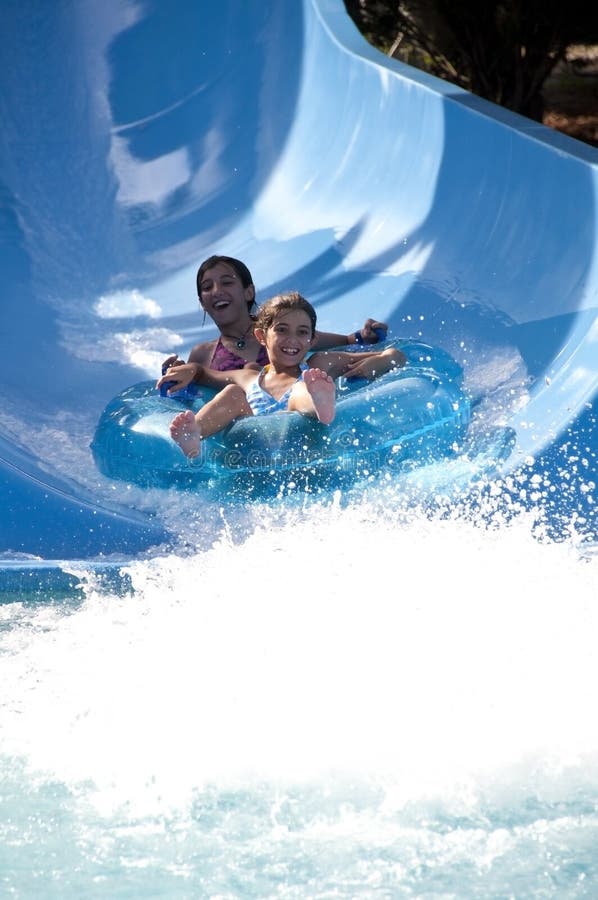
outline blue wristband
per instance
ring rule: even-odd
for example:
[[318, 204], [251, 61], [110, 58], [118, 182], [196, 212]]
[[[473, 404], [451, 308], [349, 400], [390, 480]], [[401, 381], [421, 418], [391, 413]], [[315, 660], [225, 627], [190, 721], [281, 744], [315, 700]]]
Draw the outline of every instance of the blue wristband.
[[360, 331], [356, 331], [353, 336], [355, 340], [355, 343], [359, 345], [363, 345], [365, 343]]

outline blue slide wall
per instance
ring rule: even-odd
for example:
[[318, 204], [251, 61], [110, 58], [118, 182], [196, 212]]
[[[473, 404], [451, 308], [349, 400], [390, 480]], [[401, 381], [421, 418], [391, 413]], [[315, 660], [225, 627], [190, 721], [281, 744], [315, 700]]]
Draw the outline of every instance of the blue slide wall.
[[98, 474], [89, 447], [97, 420], [107, 401], [126, 385], [157, 375], [163, 355], [214, 335], [198, 314], [194, 278], [197, 263], [214, 251], [243, 258], [252, 270], [261, 300], [284, 287], [301, 290], [316, 304], [321, 328], [351, 331], [369, 314], [388, 321], [393, 335], [417, 338], [447, 349], [463, 364], [475, 411], [473, 433], [510, 432], [516, 439], [503, 472], [549, 454], [578, 434], [590, 476], [596, 468], [591, 404], [598, 387], [598, 330], [597, 151], [384, 57], [361, 38], [339, 0], [203, 0], [129, 0], [4, 0], [0, 13], [1, 56], [0, 209], [2, 384], [0, 395], [1, 557], [86, 558], [141, 552], [169, 537], [155, 504]]

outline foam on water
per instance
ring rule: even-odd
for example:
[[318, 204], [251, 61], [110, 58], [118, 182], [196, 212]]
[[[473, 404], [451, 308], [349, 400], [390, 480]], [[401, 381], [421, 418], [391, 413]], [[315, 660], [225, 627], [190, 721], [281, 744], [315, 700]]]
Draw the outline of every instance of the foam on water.
[[[597, 556], [580, 554], [573, 538], [558, 544], [533, 537], [530, 517], [523, 514], [500, 528], [483, 526], [456, 514], [429, 518], [363, 501], [342, 510], [338, 505], [282, 512], [270, 524], [267, 509], [243, 537], [225, 526], [210, 549], [129, 564], [130, 592], [108, 593], [89, 574], [83, 598], [68, 604], [4, 605], [1, 638], [3, 683], [0, 734], [4, 786], [4, 873], [18, 894], [18, 857], [35, 843], [40, 872], [60, 896], [75, 896], [92, 873], [116, 896], [132, 896], [152, 883], [157, 895], [198, 896], [501, 896], [508, 880], [522, 879], [521, 897], [559, 888], [558, 896], [581, 896], [598, 878], [589, 848], [597, 837], [598, 723], [593, 713], [598, 667]], [[48, 875], [59, 844], [65, 859], [53, 865], [63, 878]]]

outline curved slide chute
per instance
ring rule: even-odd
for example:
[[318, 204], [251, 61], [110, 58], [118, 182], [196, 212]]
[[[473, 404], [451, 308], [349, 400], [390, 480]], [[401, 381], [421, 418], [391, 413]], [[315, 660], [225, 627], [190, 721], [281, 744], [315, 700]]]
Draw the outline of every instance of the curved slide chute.
[[261, 300], [283, 288], [301, 290], [316, 304], [321, 328], [350, 331], [371, 313], [388, 322], [394, 337], [425, 341], [446, 350], [462, 365], [474, 408], [471, 456], [493, 433], [513, 435], [502, 472], [549, 455], [579, 432], [590, 478], [596, 468], [590, 407], [598, 386], [596, 306], [598, 299], [598, 151], [384, 57], [361, 38], [339, 0], [229, 0], [208, 4], [84, 0], [80, 3], [6, 0], [0, 12], [0, 42], [3, 61], [0, 154], [3, 361], [0, 398], [0, 486], [3, 506], [0, 552], [4, 558], [87, 558], [145, 551], [168, 540], [168, 529], [151, 502], [100, 476], [88, 448], [103, 407], [125, 386], [157, 374], [162, 356], [214, 335], [197, 313], [193, 274], [199, 261], [214, 251], [240, 257], [250, 265]]

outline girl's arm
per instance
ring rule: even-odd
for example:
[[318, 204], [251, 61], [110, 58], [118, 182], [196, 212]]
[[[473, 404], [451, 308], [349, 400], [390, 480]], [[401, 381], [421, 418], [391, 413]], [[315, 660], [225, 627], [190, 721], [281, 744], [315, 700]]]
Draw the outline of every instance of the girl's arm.
[[187, 364], [176, 353], [165, 359], [162, 364], [162, 370], [164, 373], [176, 367], [178, 370], [175, 377], [171, 375], [168, 380], [171, 381], [176, 381], [176, 387], [172, 390], [180, 390], [186, 387], [194, 381], [196, 369], [191, 363], [197, 363], [203, 366], [209, 366], [215, 347], [216, 341], [209, 341], [194, 346], [191, 350]]
[[167, 393], [174, 393], [193, 382], [212, 387], [221, 388], [229, 384], [239, 384], [244, 388], [255, 376], [255, 371], [242, 369], [223, 372], [213, 370], [196, 362], [193, 362], [181, 365], [175, 365], [168, 369], [156, 383], [156, 388], [159, 389], [164, 382], [175, 382]]
[[[187, 363], [197, 363], [208, 366], [212, 358], [217, 342], [217, 340], [211, 340], [195, 345], [190, 352]], [[175, 353], [164, 360], [161, 367], [166, 368], [176, 366], [180, 366], [185, 364], [184, 360], [179, 358], [178, 354]]]
[[[348, 335], [316, 331], [312, 348], [315, 350], [323, 350], [338, 346], [360, 344], [372, 344], [377, 343], [385, 338], [388, 327], [386, 323], [382, 323], [370, 318], [368, 318], [360, 330]], [[378, 332], [384, 332], [383, 336]]]
[[308, 361], [309, 366], [319, 368], [334, 378], [344, 375], [348, 377], [363, 377], [371, 380], [384, 374], [392, 369], [404, 366], [406, 362], [406, 357], [401, 351], [395, 348], [388, 348], [383, 351], [375, 351], [360, 353], [332, 352], [321, 352], [313, 354]]

